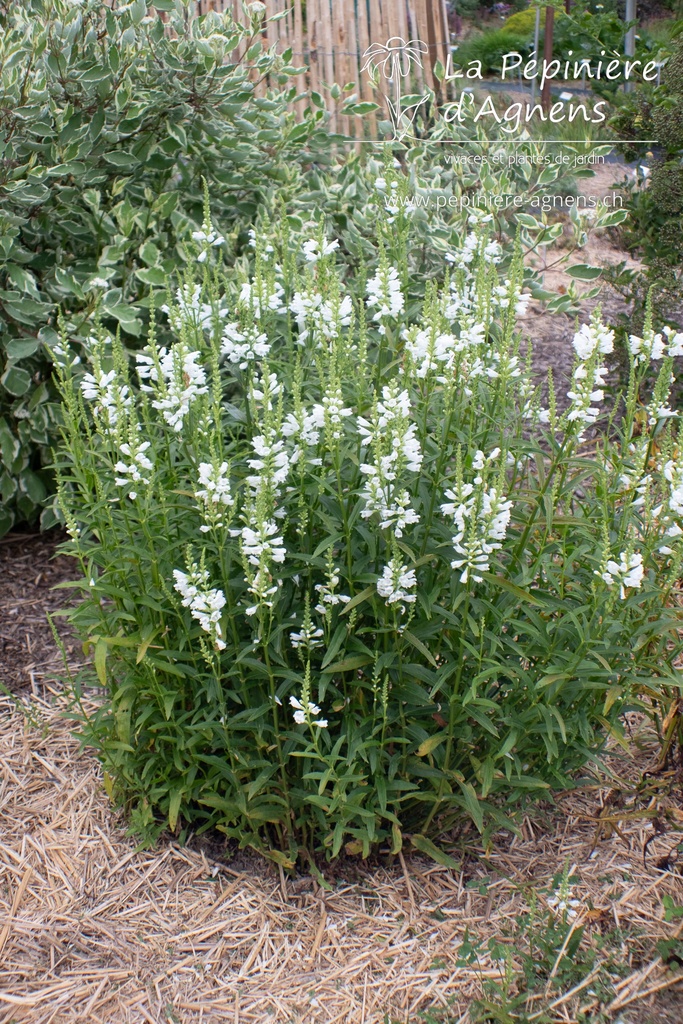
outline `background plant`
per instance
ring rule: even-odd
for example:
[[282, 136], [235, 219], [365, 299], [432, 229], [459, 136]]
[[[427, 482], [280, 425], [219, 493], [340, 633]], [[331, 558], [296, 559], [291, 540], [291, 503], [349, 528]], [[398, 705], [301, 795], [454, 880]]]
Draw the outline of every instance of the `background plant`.
[[[667, 398], [674, 357], [683, 349], [682, 335], [632, 338], [632, 376], [616, 440], [584, 441], [600, 414], [604, 358], [613, 340], [597, 316], [575, 336], [577, 360], [567, 413], [541, 407], [515, 333], [515, 316], [525, 305], [519, 256], [506, 256], [479, 215], [448, 258], [448, 277], [427, 288], [423, 306], [406, 304], [407, 267], [382, 252], [364, 274], [342, 280], [335, 264], [339, 243], [320, 229], [309, 236], [293, 234], [286, 218], [255, 237], [252, 266], [222, 276], [207, 209], [195, 256], [200, 277], [186, 276], [165, 309], [160, 338], [153, 319], [148, 348], [135, 359], [102, 329], [84, 346], [64, 336], [53, 352], [61, 368], [66, 433], [58, 463], [61, 505], [83, 575], [83, 599], [72, 618], [92, 647], [104, 699], [97, 714], [83, 722], [87, 741], [99, 748], [113, 796], [133, 809], [135, 827], [214, 827], [291, 865], [302, 852], [367, 852], [378, 843], [399, 850], [404, 840], [450, 863], [433, 842], [469, 816], [481, 830], [502, 825], [526, 796], [569, 784], [570, 774], [597, 753], [645, 676], [650, 692], [678, 682], [672, 665], [681, 645], [669, 599], [681, 562], [680, 454]], [[653, 360], [663, 362], [654, 393], [641, 399], [638, 387]]]
[[[296, 90], [290, 52], [279, 55], [262, 50], [259, 16], [243, 27], [228, 14], [189, 19], [190, 3], [161, 0], [152, 8], [142, 0], [109, 6], [95, 0], [74, 4], [61, 0], [14, 0], [0, 7], [0, 479], [0, 534], [9, 529], [15, 519], [33, 521], [53, 484], [45, 468], [47, 450], [55, 434], [56, 403], [50, 380], [51, 367], [43, 342], [54, 341], [57, 307], [71, 313], [74, 333], [87, 338], [89, 318], [95, 308], [106, 327], [140, 339], [146, 319], [145, 294], [149, 285], [160, 283], [183, 262], [177, 243], [201, 225], [203, 176], [214, 186], [216, 212], [225, 239], [247, 229], [264, 194], [301, 175], [302, 142], [312, 142], [325, 113], [310, 107], [299, 125], [285, 109]], [[254, 94], [255, 83], [267, 75], [282, 91], [264, 100]], [[44, 526], [54, 521], [51, 511], [45, 512]], [[168, 31], [157, 12], [166, 12]]]
[[640, 90], [623, 99], [611, 122], [612, 126], [624, 140], [620, 148], [628, 160], [642, 158], [642, 148], [629, 143], [628, 139], [649, 138], [657, 140], [654, 152], [645, 157], [636, 182], [629, 185], [627, 206], [629, 217], [622, 231], [623, 244], [642, 258], [648, 270], [637, 274], [622, 266], [615, 283], [632, 299], [637, 317], [643, 318], [647, 293], [652, 289], [656, 310], [661, 320], [674, 319], [681, 325], [680, 303], [682, 298], [681, 267], [683, 263], [683, 245], [679, 228], [683, 209], [683, 42], [679, 33], [675, 50], [663, 71], [661, 86]]

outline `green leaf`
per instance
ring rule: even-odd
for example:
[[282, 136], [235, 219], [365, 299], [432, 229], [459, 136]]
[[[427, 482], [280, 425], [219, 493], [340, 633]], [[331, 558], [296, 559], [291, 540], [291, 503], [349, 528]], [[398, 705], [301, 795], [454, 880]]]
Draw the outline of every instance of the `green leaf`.
[[106, 661], [108, 652], [108, 646], [105, 638], [99, 637], [96, 642], [95, 646], [94, 661], [95, 667], [100, 684], [105, 688], [107, 685]]
[[351, 610], [370, 598], [376, 593], [376, 585], [371, 585], [367, 587], [360, 593], [354, 596], [345, 606], [343, 610], [340, 614], [340, 617], [347, 615]]
[[479, 831], [483, 832], [484, 827], [483, 818], [483, 808], [471, 783], [458, 780], [458, 783], [464, 798], [465, 806]]
[[184, 152], [186, 151], [188, 146], [187, 135], [182, 125], [169, 122], [167, 122], [167, 129], [168, 135], [178, 143]]
[[176, 829], [180, 807], [182, 800], [184, 790], [181, 788], [177, 788], [172, 791], [169, 803], [168, 819], [169, 823], [169, 827], [172, 832]]
[[363, 116], [378, 110], [380, 109], [379, 105], [373, 102], [367, 101], [364, 102], [345, 105], [342, 112], [358, 116]]
[[329, 666], [324, 670], [324, 674], [336, 674], [356, 670], [372, 662], [373, 659], [367, 655], [355, 655]]
[[42, 480], [36, 473], [29, 469], [25, 469], [19, 476], [19, 488], [26, 494], [36, 506], [44, 501], [47, 495], [47, 490]]
[[41, 348], [41, 342], [37, 339], [13, 339], [6, 344], [6, 353], [9, 360], [17, 361], [32, 356]]
[[159, 262], [160, 252], [157, 246], [152, 241], [148, 241], [139, 247], [139, 253], [142, 259], [149, 267], [153, 267]]
[[602, 275], [602, 268], [592, 266], [585, 264], [577, 264], [566, 268], [566, 273], [571, 277], [578, 280], [591, 281], [596, 279]]
[[29, 389], [31, 385], [31, 376], [26, 370], [11, 364], [5, 371], [0, 378], [0, 382], [9, 393], [15, 396], [19, 397], [25, 394]]
[[428, 660], [433, 667], [438, 668], [438, 664], [423, 642], [416, 637], [413, 633], [406, 629], [403, 633], [403, 636]]
[[164, 270], [158, 267], [150, 267], [136, 270], [135, 275], [137, 279], [150, 286], [163, 287], [167, 282], [167, 276]]
[[543, 606], [543, 602], [534, 596], [529, 592], [518, 586], [506, 578], [498, 575], [487, 572], [482, 572], [482, 577], [489, 582], [515, 595], [518, 599], [537, 606]]
[[430, 839], [421, 834], [414, 834], [410, 836], [411, 844], [419, 851], [428, 856], [437, 863], [456, 871], [461, 871], [462, 864], [442, 850], [437, 847]]
[[431, 753], [443, 742], [447, 739], [447, 733], [441, 733], [430, 736], [422, 742], [416, 751], [416, 755], [419, 757], [425, 757]]

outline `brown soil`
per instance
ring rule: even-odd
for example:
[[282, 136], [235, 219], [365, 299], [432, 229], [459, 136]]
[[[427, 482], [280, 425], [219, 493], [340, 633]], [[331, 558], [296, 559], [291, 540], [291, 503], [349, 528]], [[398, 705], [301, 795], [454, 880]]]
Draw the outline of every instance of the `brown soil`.
[[[526, 314], [519, 322], [520, 330], [532, 340], [534, 355], [533, 366], [539, 378], [547, 378], [548, 369], [552, 370], [558, 394], [558, 404], [561, 409], [566, 404], [565, 395], [571, 376], [574, 359], [572, 344], [576, 320], [575, 315], [547, 313], [540, 302], [531, 302]], [[629, 268], [637, 268], [642, 265], [617, 247], [609, 230], [592, 230], [585, 247], [569, 255], [568, 243], [563, 253], [561, 240], [551, 248], [547, 261], [543, 256], [530, 258], [530, 264], [543, 272], [543, 288], [557, 294], [565, 294], [572, 281], [566, 271], [566, 267], [578, 262], [596, 266], [614, 266], [624, 261]], [[585, 294], [595, 285], [601, 285], [600, 295], [581, 301], [580, 322], [585, 322], [596, 305], [600, 304], [605, 322], [612, 325], [617, 324], [621, 315], [629, 313], [629, 307], [615, 290], [599, 280], [590, 283], [574, 282], [580, 295]], [[594, 177], [578, 179], [579, 194], [599, 200], [612, 193], [629, 173], [624, 164], [607, 164], [594, 166]]]
[[[0, 684], [17, 695], [31, 694], [36, 697], [44, 697], [46, 683], [60, 674], [64, 668], [62, 658], [53, 638], [47, 615], [56, 616], [72, 599], [72, 590], [54, 590], [55, 586], [78, 575], [77, 567], [71, 558], [56, 555], [56, 548], [64, 538], [57, 530], [47, 534], [27, 534], [11, 533], [0, 539]], [[69, 638], [66, 645], [69, 658], [74, 656], [77, 646], [74, 640]], [[58, 617], [56, 623], [64, 637], [68, 635]]]

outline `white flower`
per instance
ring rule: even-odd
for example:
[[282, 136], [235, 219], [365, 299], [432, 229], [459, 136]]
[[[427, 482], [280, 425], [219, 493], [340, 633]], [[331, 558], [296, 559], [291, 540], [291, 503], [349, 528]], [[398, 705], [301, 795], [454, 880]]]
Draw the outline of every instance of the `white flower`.
[[633, 335], [629, 335], [629, 350], [635, 358], [636, 363], [644, 363], [651, 360], [658, 361], [664, 357], [666, 346], [661, 334], [650, 330], [645, 332], [643, 338]]
[[375, 512], [379, 512], [381, 528], [391, 528], [398, 539], [402, 536], [405, 526], [419, 521], [419, 517], [411, 505], [410, 493], [399, 482], [404, 472], [419, 472], [423, 457], [416, 434], [416, 425], [409, 421], [410, 403], [407, 390], [399, 391], [396, 386], [383, 388], [382, 400], [377, 402], [372, 422], [358, 417], [358, 431], [364, 439], [363, 444], [369, 446], [375, 457], [375, 463], [361, 463], [360, 470], [367, 478], [362, 494], [365, 504], [361, 517], [368, 518]]
[[311, 448], [319, 443], [320, 431], [325, 425], [325, 406], [316, 403], [309, 414], [302, 406], [296, 413], [289, 413], [283, 423], [281, 429], [283, 435], [295, 438], [297, 442]]
[[552, 896], [547, 899], [547, 905], [554, 913], [564, 915], [571, 920], [575, 919], [578, 915], [577, 908], [581, 907], [581, 902], [573, 897], [572, 890], [568, 889], [565, 891], [557, 889]]
[[215, 317], [222, 318], [227, 315], [227, 310], [221, 309], [214, 310], [211, 305], [201, 302], [201, 285], [195, 285], [187, 284], [176, 290], [176, 306], [170, 307], [165, 304], [160, 308], [168, 315], [171, 326], [179, 334], [184, 324], [192, 328], [207, 331], [211, 330]]
[[221, 353], [227, 357], [231, 363], [238, 364], [240, 369], [246, 369], [249, 363], [256, 360], [265, 358], [269, 353], [271, 348], [265, 333], [260, 332], [256, 326], [240, 328], [238, 324], [230, 322], [224, 326]]
[[452, 541], [456, 557], [451, 563], [452, 568], [460, 570], [460, 582], [466, 583], [470, 577], [476, 582], [483, 582], [482, 573], [490, 571], [490, 555], [501, 548], [507, 532], [513, 503], [504, 496], [499, 494], [496, 487], [489, 487], [481, 473], [488, 463], [499, 457], [501, 449], [495, 448], [487, 458], [480, 449], [475, 454], [472, 467], [477, 474], [472, 483], [462, 480], [459, 475], [454, 488], [445, 492], [445, 496], [449, 501], [441, 505], [442, 514], [453, 518], [456, 531]]
[[[150, 441], [139, 443], [133, 441], [129, 443], [122, 443], [119, 450], [131, 461], [127, 463], [122, 460], [117, 461], [114, 468], [119, 475], [114, 479], [117, 486], [128, 487], [133, 483], [141, 483], [148, 485], [150, 481], [146, 474], [153, 470], [153, 465], [145, 453], [152, 446]], [[131, 490], [128, 495], [133, 501], [137, 496], [137, 491]]]
[[196, 230], [192, 232], [192, 239], [200, 245], [201, 250], [197, 258], [198, 262], [202, 263], [206, 261], [210, 248], [222, 245], [225, 240], [222, 236], [217, 233], [209, 223], [205, 223], [200, 230]]
[[[375, 309], [373, 319], [376, 323], [387, 317], [398, 317], [404, 310], [405, 301], [397, 269], [392, 267], [380, 267], [374, 277], [367, 282], [367, 305], [369, 309]], [[384, 327], [380, 327], [380, 332], [384, 333]]]
[[607, 354], [613, 352], [614, 332], [606, 327], [596, 319], [589, 324], [583, 324], [578, 332], [574, 334], [573, 346], [580, 361], [585, 362], [597, 351], [603, 354]]
[[671, 357], [676, 357], [683, 356], [683, 332], [675, 333], [670, 327], [665, 327], [664, 330], [668, 340], [668, 355]]
[[289, 309], [294, 313], [299, 331], [299, 341], [302, 345], [311, 336], [318, 339], [319, 344], [322, 337], [329, 340], [338, 338], [341, 327], [349, 326], [353, 310], [352, 298], [347, 295], [337, 301], [324, 301], [322, 295], [313, 289], [295, 292]]
[[352, 412], [351, 408], [344, 407], [341, 389], [337, 388], [332, 388], [324, 395], [322, 404], [324, 425], [329, 437], [337, 441], [342, 435], [342, 431], [343, 419], [350, 416]]
[[625, 588], [640, 589], [644, 575], [644, 568], [642, 562], [642, 553], [636, 552], [629, 555], [622, 551], [618, 562], [611, 559], [607, 561], [604, 572], [600, 573], [596, 570], [596, 575], [600, 575], [609, 587], [618, 581], [620, 587], [620, 598], [625, 599]]
[[229, 469], [228, 463], [224, 462], [219, 466], [209, 463], [201, 462], [198, 468], [198, 476], [201, 487], [195, 491], [195, 497], [216, 504], [231, 505], [235, 502], [231, 493], [228, 473]]
[[577, 434], [577, 440], [581, 440], [586, 426], [594, 424], [600, 413], [599, 407], [591, 403], [600, 402], [604, 399], [604, 378], [607, 373], [607, 367], [596, 365], [599, 354], [611, 351], [613, 344], [613, 332], [606, 330], [595, 313], [590, 325], [583, 325], [582, 330], [575, 335], [574, 342], [578, 358], [587, 357], [576, 365], [573, 373], [574, 387], [566, 393], [572, 404], [567, 414], [567, 422], [579, 422], [581, 425]]
[[320, 628], [317, 628], [312, 624], [300, 626], [300, 631], [290, 633], [290, 639], [292, 647], [296, 649], [301, 647], [310, 651], [323, 645], [321, 639], [324, 635], [324, 631]]
[[221, 527], [225, 525], [223, 515], [224, 509], [234, 507], [234, 498], [231, 492], [228, 463], [224, 461], [220, 464], [201, 462], [198, 467], [198, 482], [200, 486], [195, 491], [195, 498], [202, 502], [203, 506], [197, 506], [203, 513], [206, 522], [199, 527], [202, 532], [208, 532], [213, 527]]
[[308, 721], [312, 724], [322, 728], [327, 728], [328, 724], [327, 720], [321, 719], [314, 721], [310, 720], [321, 714], [321, 708], [309, 700], [304, 703], [293, 696], [290, 696], [290, 706], [294, 708], [294, 719], [297, 724], [304, 724]]
[[246, 525], [240, 531], [242, 552], [250, 564], [256, 566], [267, 560], [277, 563], [284, 563], [286, 551], [283, 545], [283, 540], [279, 533], [279, 529], [277, 525], [269, 520], [256, 526], [256, 528]]
[[148, 379], [153, 382], [153, 386], [141, 385], [142, 390], [156, 393], [157, 397], [152, 402], [152, 407], [161, 411], [165, 420], [176, 432], [180, 432], [191, 405], [198, 396], [208, 393], [204, 368], [197, 363], [201, 357], [199, 351], [190, 351], [183, 340], [172, 346], [169, 352], [162, 348], [158, 353], [158, 361], [161, 372], [161, 380], [158, 379], [157, 367], [153, 358], [145, 353], [137, 353], [136, 358], [138, 369], [138, 374], [142, 380]]
[[249, 468], [257, 471], [257, 475], [247, 476], [246, 481], [253, 491], [258, 492], [266, 482], [276, 493], [288, 476], [291, 465], [291, 456], [285, 449], [285, 444], [283, 440], [274, 441], [263, 435], [257, 435], [252, 440], [252, 445], [254, 452], [257, 457], [247, 460]]
[[270, 411], [273, 407], [273, 401], [282, 391], [282, 384], [278, 381], [275, 373], [271, 372], [266, 376], [261, 376], [255, 375], [250, 390], [250, 398], [257, 403], [263, 403], [264, 410]]
[[339, 586], [340, 580], [339, 570], [330, 563], [328, 569], [328, 577], [325, 584], [316, 584], [315, 589], [319, 595], [319, 602], [315, 607], [315, 611], [324, 616], [330, 616], [332, 608], [340, 604], [345, 605], [351, 600], [350, 596], [336, 593], [336, 588]]
[[260, 320], [266, 310], [275, 313], [281, 313], [285, 311], [284, 298], [284, 289], [282, 284], [270, 278], [260, 279], [254, 282], [246, 282], [242, 284], [237, 304], [241, 308], [250, 311], [255, 320]]
[[314, 239], [310, 239], [303, 244], [302, 251], [307, 261], [311, 263], [315, 263], [334, 252], [339, 246], [340, 242], [336, 239], [328, 243], [324, 237], [322, 244], [322, 249], [319, 241]]
[[118, 421], [120, 412], [129, 407], [131, 403], [131, 398], [128, 386], [118, 384], [116, 371], [112, 370], [105, 374], [100, 368], [93, 373], [85, 373], [80, 384], [83, 397], [95, 403], [93, 411], [97, 417], [101, 418], [104, 426], [108, 428], [114, 427]]
[[207, 570], [201, 569], [193, 562], [187, 573], [177, 570], [173, 571], [175, 590], [182, 596], [182, 605], [190, 609], [193, 618], [199, 622], [202, 629], [211, 635], [217, 650], [225, 649], [225, 643], [222, 639], [220, 627], [221, 612], [227, 602], [222, 590], [209, 588], [209, 574]]
[[456, 352], [461, 351], [467, 342], [464, 338], [457, 339], [452, 333], [438, 333], [430, 329], [425, 329], [411, 335], [407, 338], [405, 347], [415, 364], [417, 378], [424, 378], [432, 371], [437, 370], [452, 369]]
[[416, 595], [410, 592], [418, 587], [415, 571], [402, 564], [400, 558], [397, 554], [389, 564], [384, 567], [382, 575], [377, 581], [377, 593], [384, 598], [387, 605], [396, 604], [401, 605], [401, 615], [405, 612], [405, 604], [416, 602]]

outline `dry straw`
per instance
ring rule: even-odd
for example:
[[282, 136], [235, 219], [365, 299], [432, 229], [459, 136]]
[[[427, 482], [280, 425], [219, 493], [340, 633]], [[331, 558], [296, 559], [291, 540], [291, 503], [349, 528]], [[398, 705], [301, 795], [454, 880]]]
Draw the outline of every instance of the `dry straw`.
[[[30, 1021], [34, 1024], [161, 1022], [248, 1024], [267, 1021], [319, 1024], [379, 1024], [388, 1012], [395, 1020], [416, 1022], [419, 1009], [451, 1007], [451, 1021], [465, 1021], [469, 1001], [481, 991], [476, 970], [457, 966], [458, 950], [466, 928], [475, 936], [501, 935], [526, 908], [523, 888], [546, 886], [567, 861], [582, 881], [573, 887], [591, 927], [627, 926], [640, 936], [625, 953], [633, 968], [617, 988], [614, 1012], [672, 984], [675, 979], [651, 953], [654, 940], [674, 935], [678, 926], [663, 921], [661, 898], [664, 892], [683, 903], [682, 878], [653, 866], [675, 843], [676, 835], [655, 835], [648, 818], [629, 817], [626, 808], [612, 812], [600, 786], [560, 798], [558, 808], [525, 820], [522, 839], [501, 838], [486, 860], [472, 859], [461, 874], [407, 856], [393, 867], [358, 868], [350, 881], [334, 880], [333, 892], [325, 892], [310, 878], [287, 879], [260, 862], [239, 861], [242, 870], [166, 841], [152, 851], [138, 851], [102, 790], [99, 766], [89, 753], [80, 751], [63, 716], [65, 697], [47, 687], [44, 699], [32, 701], [32, 726], [9, 699], [0, 706], [0, 1022]], [[557, 1021], [571, 1022], [578, 1007], [590, 1003], [590, 978], [553, 1001]], [[623, 815], [616, 830], [595, 826], [601, 800], [604, 819]], [[470, 883], [478, 878], [491, 880], [480, 888]], [[643, 764], [629, 766], [639, 776]]]

